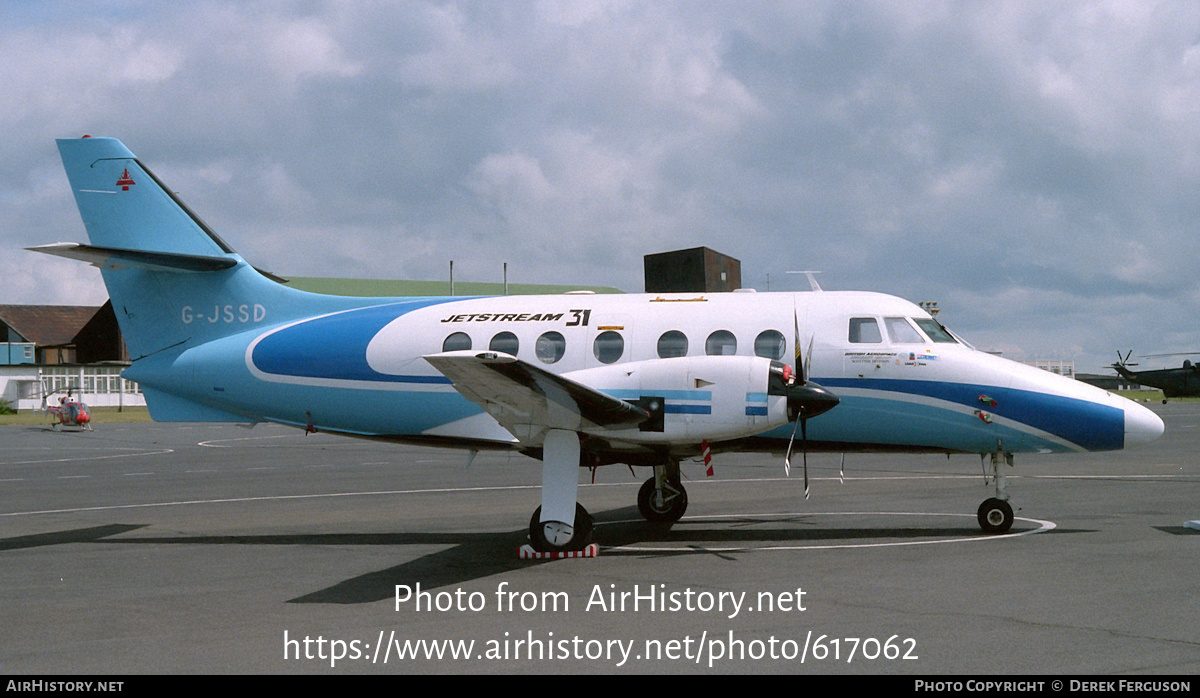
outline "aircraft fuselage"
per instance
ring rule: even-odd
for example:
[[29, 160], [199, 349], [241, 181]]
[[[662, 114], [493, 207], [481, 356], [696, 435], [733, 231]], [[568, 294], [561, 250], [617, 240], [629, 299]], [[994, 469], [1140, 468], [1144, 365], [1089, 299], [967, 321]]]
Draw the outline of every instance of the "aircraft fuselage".
[[[270, 302], [206, 311], [186, 306], [177, 312], [182, 331], [190, 324], [241, 324], [245, 330], [181, 350], [142, 359], [126, 373], [148, 388], [251, 421], [273, 421], [345, 433], [419, 442], [519, 449], [529, 447], [456, 391], [448, 379], [421, 357], [451, 351], [501, 352], [626, 401], [652, 395], [666, 399], [663, 432], [605, 431], [596, 449], [633, 458], [650, 451], [692, 455], [703, 438], [717, 447], [783, 450], [792, 429], [767, 394], [766, 368], [771, 360], [795, 365], [797, 346], [813, 380], [838, 395], [842, 404], [809, 424], [809, 448], [840, 451], [1041, 452], [1120, 449], [1137, 440], [1141, 422], [1154, 426], [1142, 407], [1097, 388], [975, 350], [942, 333], [924, 310], [900, 298], [867, 292], [739, 293], [722, 294], [580, 295], [396, 299], [275, 325]], [[661, 374], [656, 382], [643, 380], [652, 370]]]

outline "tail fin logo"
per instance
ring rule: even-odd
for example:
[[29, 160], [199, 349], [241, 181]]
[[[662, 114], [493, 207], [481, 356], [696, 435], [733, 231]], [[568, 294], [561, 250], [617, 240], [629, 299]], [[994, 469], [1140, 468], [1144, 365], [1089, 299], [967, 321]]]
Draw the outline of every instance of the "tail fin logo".
[[121, 178], [116, 182], [116, 186], [120, 186], [123, 191], [129, 191], [129, 187], [135, 184], [128, 172], [128, 169], [124, 169]]

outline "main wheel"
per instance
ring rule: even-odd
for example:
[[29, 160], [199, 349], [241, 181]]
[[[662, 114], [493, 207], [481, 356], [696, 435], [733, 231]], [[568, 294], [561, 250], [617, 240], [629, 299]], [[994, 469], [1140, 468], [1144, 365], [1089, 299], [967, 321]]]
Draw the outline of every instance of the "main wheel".
[[1006, 501], [995, 498], [989, 498], [980, 505], [977, 515], [978, 521], [984, 532], [994, 534], [1002, 534], [1009, 530], [1014, 520], [1014, 514], [1012, 508]]
[[688, 503], [687, 493], [681, 482], [675, 479], [669, 479], [665, 482], [661, 499], [658, 495], [655, 485], [655, 478], [652, 477], [645, 482], [639, 491], [637, 500], [640, 513], [649, 522], [674, 522], [679, 520], [685, 513]]
[[529, 531], [530, 545], [539, 552], [559, 552], [581, 550], [591, 542], [594, 528], [594, 519], [581, 504], [576, 503], [575, 518], [572, 531], [567, 531], [565, 526], [558, 522], [540, 522], [541, 506], [535, 510], [530, 520]]

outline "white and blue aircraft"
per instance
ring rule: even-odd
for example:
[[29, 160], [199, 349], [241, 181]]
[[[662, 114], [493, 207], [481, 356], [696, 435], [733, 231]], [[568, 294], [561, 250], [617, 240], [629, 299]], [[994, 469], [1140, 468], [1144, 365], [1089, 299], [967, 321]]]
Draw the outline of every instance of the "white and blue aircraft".
[[592, 518], [576, 500], [579, 468], [618, 463], [654, 469], [638, 495], [639, 510], [650, 521], [676, 521], [688, 506], [678, 464], [703, 452], [754, 450], [786, 454], [785, 465], [798, 445], [803, 451], [972, 453], [990, 457], [996, 492], [977, 511], [983, 530], [1004, 533], [1013, 523], [1002, 467], [1016, 453], [1116, 450], [1155, 439], [1165, 431], [1160, 417], [1138, 404], [1089, 385], [974, 350], [911, 302], [878, 293], [846, 292], [512, 296], [498, 297], [349, 298], [308, 293], [286, 287], [256, 271], [117, 140], [85, 137], [57, 143], [91, 244], [58, 243], [30, 249], [89, 262], [100, 267], [133, 362], [123, 375], [141, 384], [153, 418], [160, 421], [272, 422], [349, 435], [470, 450], [499, 449], [521, 452], [543, 461], [541, 505], [530, 520], [532, 546], [549, 553], [581, 549], [591, 538]]

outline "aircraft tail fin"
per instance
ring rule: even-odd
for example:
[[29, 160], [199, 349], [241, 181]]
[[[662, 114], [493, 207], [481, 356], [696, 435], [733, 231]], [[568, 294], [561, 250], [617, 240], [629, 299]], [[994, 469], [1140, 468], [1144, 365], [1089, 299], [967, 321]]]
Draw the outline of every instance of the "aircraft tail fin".
[[132, 360], [176, 348], [183, 349], [257, 326], [286, 321], [300, 316], [345, 309], [350, 299], [301, 292], [271, 280], [249, 265], [117, 139], [85, 137], [58, 141], [59, 152], [91, 244], [59, 243], [30, 249], [51, 254], [86, 261], [100, 268]]
[[78, 206], [92, 244], [101, 247], [204, 256], [233, 255], [234, 251], [206, 224], [136, 158], [119, 140], [85, 137], [77, 139], [61, 139], [57, 143]]

